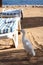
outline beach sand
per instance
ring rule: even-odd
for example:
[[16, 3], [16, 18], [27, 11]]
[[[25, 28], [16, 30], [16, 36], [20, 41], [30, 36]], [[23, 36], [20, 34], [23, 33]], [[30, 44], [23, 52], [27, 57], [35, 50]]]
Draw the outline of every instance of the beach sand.
[[[22, 9], [23, 11], [23, 20], [21, 22], [21, 28], [25, 30], [26, 34], [26, 38], [30, 40], [32, 43], [34, 50], [35, 48], [36, 56], [35, 57], [31, 57], [29, 54], [27, 57], [27, 54], [25, 50], [24, 49], [22, 41], [22, 32], [19, 36], [18, 34], [18, 45], [19, 43], [17, 50], [16, 48], [12, 48], [1, 50], [0, 51], [0, 65], [6, 65], [4, 64], [9, 65], [7, 64], [12, 65], [17, 65], [21, 64], [22, 65], [43, 65], [43, 8], [41, 7], [35, 7], [29, 6], [31, 7], [27, 6], [13, 6], [11, 7], [10, 5], [9, 7], [5, 7], [7, 9]], [[8, 40], [9, 46], [13, 44], [13, 41], [10, 39], [2, 40], [1, 38], [0, 43], [6, 43]], [[2, 11], [4, 7], [3, 8], [0, 8], [0, 11]], [[7, 48], [5, 45], [4, 47]], [[3, 47], [2, 47], [2, 48], [3, 48]]]

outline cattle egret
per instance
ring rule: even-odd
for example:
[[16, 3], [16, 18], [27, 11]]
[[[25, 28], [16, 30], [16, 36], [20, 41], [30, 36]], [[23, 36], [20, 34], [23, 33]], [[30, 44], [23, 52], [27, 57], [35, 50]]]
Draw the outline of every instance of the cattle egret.
[[22, 28], [21, 31], [23, 33], [22, 38], [22, 40], [24, 48], [27, 52], [28, 53], [34, 56], [35, 56], [35, 52], [33, 48], [32, 49], [32, 45], [30, 41], [25, 38], [25, 32]]

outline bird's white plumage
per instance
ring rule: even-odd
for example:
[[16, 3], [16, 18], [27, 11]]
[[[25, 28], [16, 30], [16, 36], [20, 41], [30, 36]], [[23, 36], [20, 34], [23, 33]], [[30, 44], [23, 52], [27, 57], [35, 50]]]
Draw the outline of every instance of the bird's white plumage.
[[32, 49], [32, 45], [30, 41], [25, 38], [25, 32], [22, 28], [21, 32], [23, 33], [22, 38], [23, 45], [26, 51], [34, 56], [35, 56], [35, 52], [33, 48]]

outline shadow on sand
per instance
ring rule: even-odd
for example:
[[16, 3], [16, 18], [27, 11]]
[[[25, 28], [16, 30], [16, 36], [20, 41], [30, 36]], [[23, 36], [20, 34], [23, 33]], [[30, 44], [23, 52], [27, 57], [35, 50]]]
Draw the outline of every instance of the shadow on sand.
[[34, 57], [26, 54], [28, 53], [24, 52], [26, 51], [22, 49], [18, 50], [14, 50], [14, 49], [11, 51], [1, 52], [0, 55], [0, 65], [43, 65], [43, 53], [39, 50], [38, 49], [34, 51], [36, 51], [36, 56]]
[[[22, 28], [30, 28], [43, 26], [43, 17], [26, 17], [28, 18], [23, 18], [22, 22], [21, 23]], [[27, 24], [26, 25], [26, 23], [27, 23]]]

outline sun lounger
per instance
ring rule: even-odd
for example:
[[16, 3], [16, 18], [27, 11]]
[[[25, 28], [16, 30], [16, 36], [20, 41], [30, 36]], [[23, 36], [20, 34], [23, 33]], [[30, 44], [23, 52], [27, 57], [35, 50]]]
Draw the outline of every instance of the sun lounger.
[[18, 30], [17, 32], [18, 26], [18, 22], [20, 21], [20, 17], [16, 17], [14, 18], [0, 18], [0, 38], [6, 36], [9, 38], [13, 39], [13, 40], [15, 44], [16, 49], [18, 45]]
[[[23, 13], [21, 9], [12, 9], [14, 10], [7, 9], [9, 10], [3, 9], [3, 12], [0, 13], [1, 17], [3, 17], [4, 19], [4, 17], [8, 18], [9, 16], [9, 18], [16, 17], [20, 17], [20, 20], [24, 19], [23, 18]], [[22, 29], [21, 28], [21, 22], [18, 22], [18, 30]], [[20, 31], [17, 32], [20, 33]], [[1, 16], [1, 14], [2, 14], [2, 15]]]

